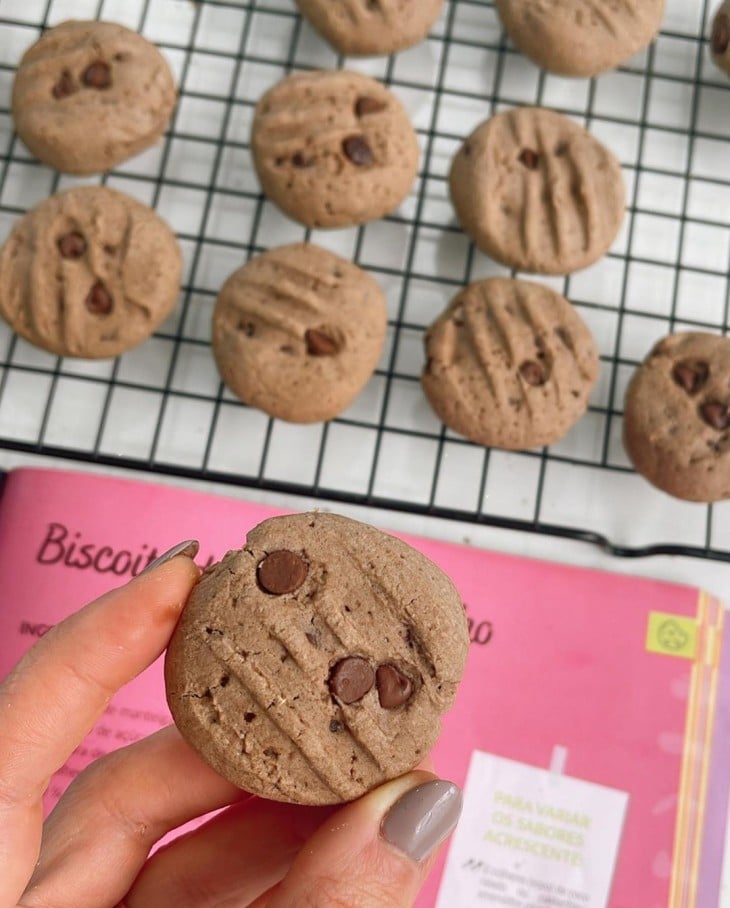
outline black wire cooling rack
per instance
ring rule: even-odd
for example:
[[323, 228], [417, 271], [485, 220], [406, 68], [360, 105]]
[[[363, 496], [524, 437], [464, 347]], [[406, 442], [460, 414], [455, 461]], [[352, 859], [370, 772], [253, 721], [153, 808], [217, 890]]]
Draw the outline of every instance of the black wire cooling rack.
[[[297, 15], [293, 0], [102, 0], [0, 0], [0, 241], [18, 216], [50, 193], [78, 182], [36, 163], [12, 131], [10, 96], [15, 64], [44, 28], [68, 18], [98, 18], [125, 23], [158, 44], [178, 75], [181, 97], [164, 142], [99, 179], [153, 206], [176, 229], [187, 267], [179, 307], [151, 340], [116, 360], [96, 362], [58, 358], [37, 350], [0, 325], [0, 448], [344, 501], [586, 540], [619, 555], [680, 554], [730, 561], [730, 502], [710, 507], [674, 501], [633, 473], [621, 444], [622, 400], [628, 377], [659, 336], [688, 328], [727, 333], [730, 232], [730, 82], [708, 60], [707, 41], [713, 10], [707, 0], [668, 0], [664, 25], [655, 45], [617, 70], [590, 81], [563, 79], [541, 72], [508, 43], [489, 0], [448, 0], [427, 42], [389, 58], [343, 61]], [[594, 267], [565, 279], [542, 279], [572, 300], [593, 331], [601, 350], [602, 370], [588, 413], [565, 439], [545, 450], [515, 453], [479, 448], [443, 428], [428, 407], [419, 385], [423, 330], [461, 286], [473, 279], [507, 273], [472, 247], [455, 222], [445, 183], [451, 158], [465, 135], [497, 109], [534, 102], [552, 107], [586, 125], [619, 156], [627, 184], [628, 210], [624, 228], [609, 254]], [[381, 282], [389, 302], [389, 342], [376, 374], [355, 403], [339, 418], [323, 425], [293, 427], [242, 405], [220, 383], [210, 351], [210, 320], [216, 292], [231, 271], [260, 250], [308, 237], [367, 268]], [[352, 67], [384, 80], [404, 100], [421, 138], [422, 164], [411, 195], [391, 217], [359, 228], [327, 232], [307, 231], [287, 219], [260, 194], [250, 160], [248, 140], [253, 109], [262, 92], [294, 69]]]

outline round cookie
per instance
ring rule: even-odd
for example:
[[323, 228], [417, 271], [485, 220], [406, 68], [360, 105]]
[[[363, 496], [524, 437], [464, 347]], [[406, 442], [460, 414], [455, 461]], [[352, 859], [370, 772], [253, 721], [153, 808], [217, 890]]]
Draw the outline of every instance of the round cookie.
[[12, 112], [18, 135], [36, 157], [60, 171], [76, 174], [90, 174], [107, 170], [155, 143], [165, 130], [176, 101], [175, 82], [169, 66], [157, 48], [140, 35], [121, 25], [107, 22], [70, 20], [50, 29], [23, 54], [15, 76], [12, 95]]
[[413, 45], [424, 39], [439, 16], [444, 0], [380, 0], [376, 3], [359, 0], [295, 0], [300, 12], [323, 37], [341, 54], [353, 56], [389, 54]]
[[440, 419], [453, 430], [481, 445], [513, 450], [521, 450], [551, 444], [566, 434], [587, 409], [590, 393], [598, 375], [599, 359], [594, 339], [575, 309], [566, 299], [550, 289], [536, 283], [499, 278], [474, 282], [457, 294], [446, 309], [429, 327], [425, 336], [426, 361], [421, 380], [427, 398]]
[[675, 497], [691, 501], [712, 502], [730, 498], [730, 338], [712, 334], [689, 332], [670, 335], [658, 343], [635, 373], [627, 389], [624, 406], [624, 446], [636, 470], [657, 487]]
[[724, 0], [716, 10], [713, 20], [710, 44], [710, 51], [711, 57], [716, 66], [724, 72], [730, 75], [730, 0]]
[[177, 303], [183, 261], [176, 238], [165, 222], [156, 213], [136, 200], [105, 186], [71, 188], [48, 198], [18, 220], [0, 252], [0, 315], [26, 340], [57, 355], [90, 358], [113, 357], [145, 340], [164, 320]]
[[419, 152], [417, 136], [405, 110], [394, 94], [374, 79], [354, 72], [321, 70], [289, 76], [267, 92], [256, 107], [252, 129], [251, 144], [254, 164], [264, 193], [290, 217], [309, 227], [342, 227], [368, 222], [392, 212], [408, 194], [417, 173]]
[[181, 734], [217, 772], [241, 788], [267, 798], [304, 804], [327, 804], [350, 800], [417, 765], [439, 737], [441, 714], [451, 706], [464, 668], [469, 643], [465, 612], [456, 588], [441, 570], [410, 546], [365, 524], [335, 514], [311, 513], [269, 519], [249, 532], [244, 548], [231, 552], [204, 573], [186, 605], [166, 654], [165, 675], [168, 704]]
[[496, 7], [503, 24], [514, 44], [538, 65], [549, 71], [563, 75], [590, 77], [616, 67], [651, 43], [660, 28], [666, 0], [621, 0], [614, 2], [579, 0], [496, 0]]
[[224, 382], [245, 402], [279, 418], [299, 424], [329, 420], [344, 410], [363, 388], [375, 370], [383, 348], [387, 324], [387, 311], [384, 295], [376, 280], [359, 267], [316, 245], [303, 243], [275, 248], [253, 258], [229, 277], [219, 293], [213, 316], [213, 354]]
[[613, 154], [583, 128], [562, 115], [544, 108], [526, 107], [500, 113], [480, 125], [464, 142], [452, 161], [449, 180], [452, 201], [462, 227], [479, 248], [502, 263], [522, 271], [550, 274], [567, 274], [590, 265], [604, 255], [616, 237], [624, 218], [625, 192], [621, 168]]

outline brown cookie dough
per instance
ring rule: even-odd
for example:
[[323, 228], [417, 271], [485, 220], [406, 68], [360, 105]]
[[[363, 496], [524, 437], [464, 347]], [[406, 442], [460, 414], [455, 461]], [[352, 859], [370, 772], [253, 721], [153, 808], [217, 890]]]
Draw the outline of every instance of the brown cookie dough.
[[552, 72], [569, 76], [593, 76], [616, 67], [651, 43], [659, 30], [664, 12], [665, 0], [570, 0], [496, 0], [496, 7], [505, 28], [516, 46], [540, 66]]
[[566, 274], [588, 266], [605, 254], [617, 235], [624, 216], [625, 192], [621, 168], [613, 154], [578, 124], [546, 108], [527, 107], [502, 112], [479, 126], [465, 141], [453, 160], [449, 178], [451, 197], [461, 226], [479, 248], [500, 262], [522, 271], [549, 274]]
[[104, 186], [72, 188], [46, 199], [19, 220], [0, 251], [0, 315], [26, 340], [57, 355], [91, 358], [113, 357], [142, 342], [160, 325], [175, 306], [179, 292], [182, 263], [178, 242], [167, 224], [149, 208], [128, 196]]
[[658, 488], [677, 498], [693, 501], [712, 502], [730, 498], [730, 338], [706, 333], [676, 333], [660, 341], [635, 373], [626, 391], [624, 419], [624, 442], [627, 452], [637, 471]]
[[345, 55], [374, 55], [389, 54], [413, 45], [424, 39], [439, 16], [444, 0], [377, 0], [295, 0], [300, 11], [311, 24], [336, 50]]
[[353, 72], [323, 70], [289, 76], [266, 93], [257, 106], [253, 122], [251, 143], [254, 163], [263, 191], [290, 217], [309, 227], [342, 227], [371, 221], [392, 212], [408, 194], [417, 173], [419, 152], [417, 136], [405, 110], [394, 94], [374, 79]]
[[472, 283], [459, 293], [425, 333], [427, 361], [421, 379], [426, 396], [442, 421], [455, 431], [482, 445], [518, 450], [551, 444], [566, 434], [585, 411], [599, 368], [598, 352], [592, 335], [568, 300], [548, 288], [531, 282], [497, 278]]
[[249, 533], [245, 545], [205, 572], [187, 604], [167, 651], [165, 670], [168, 703], [181, 734], [216, 771], [241, 788], [271, 799], [307, 804], [327, 804], [350, 800], [416, 766], [438, 738], [441, 714], [451, 706], [464, 669], [468, 646], [465, 612], [454, 585], [434, 564], [408, 545], [365, 524], [332, 514], [311, 513], [268, 519]]
[[107, 170], [155, 143], [165, 130], [176, 101], [175, 82], [169, 66], [157, 48], [140, 35], [123, 26], [107, 22], [70, 20], [52, 28], [27, 50], [19, 63], [13, 87], [12, 109], [16, 130], [30, 151], [43, 162], [63, 172], [78, 174], [89, 174]]
[[363, 388], [375, 370], [384, 345], [387, 322], [386, 300], [376, 280], [359, 267], [316, 245], [303, 243], [279, 247], [253, 258], [229, 277], [219, 294], [213, 317], [213, 352], [223, 381], [245, 402], [279, 418], [298, 424], [329, 420], [344, 410]]
[[730, 0], [724, 0], [717, 9], [714, 15], [710, 43], [710, 56], [717, 67], [727, 74], [730, 74]]

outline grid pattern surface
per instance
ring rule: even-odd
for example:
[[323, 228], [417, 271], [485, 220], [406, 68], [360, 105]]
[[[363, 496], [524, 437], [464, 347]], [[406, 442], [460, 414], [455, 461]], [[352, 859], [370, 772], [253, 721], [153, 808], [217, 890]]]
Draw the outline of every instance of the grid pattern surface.
[[[7, 236], [17, 216], [55, 190], [79, 183], [35, 162], [12, 130], [10, 96], [15, 64], [42, 29], [68, 18], [102, 18], [127, 24], [159, 45], [179, 79], [180, 100], [164, 141], [106, 175], [83, 182], [105, 182], [156, 208], [178, 234], [186, 264], [178, 309], [149, 341], [112, 362], [56, 358], [30, 346], [0, 324], [0, 446], [266, 488], [565, 535], [608, 540], [625, 555], [656, 545], [730, 561], [730, 502], [710, 507], [671, 500], [632, 472], [621, 442], [623, 396], [627, 381], [654, 341], [673, 330], [728, 331], [728, 270], [730, 255], [730, 82], [708, 60], [707, 41], [713, 10], [709, 0], [670, 0], [657, 43], [619, 69], [593, 80], [570, 80], [542, 73], [507, 42], [491, 0], [449, 0], [426, 42], [390, 58], [343, 60], [298, 16], [291, 0], [0, 0], [0, 242]], [[598, 264], [568, 278], [538, 278], [571, 298], [597, 338], [603, 367], [588, 412], [568, 436], [548, 449], [514, 453], [479, 448], [442, 428], [420, 390], [424, 329], [465, 282], [508, 272], [473, 248], [456, 223], [446, 190], [449, 163], [464, 136], [489, 115], [510, 106], [535, 103], [550, 106], [588, 126], [621, 160], [627, 188], [627, 218], [609, 254]], [[216, 293], [229, 273], [258, 251], [307, 237], [371, 270], [386, 291], [389, 307], [388, 342], [376, 374], [344, 415], [325, 425], [297, 426], [271, 420], [237, 401], [220, 383], [210, 351], [210, 321]], [[410, 195], [392, 216], [361, 228], [310, 232], [284, 217], [259, 191], [248, 148], [253, 107], [264, 91], [292, 70], [337, 66], [354, 68], [385, 81], [407, 105], [423, 150], [419, 175]]]

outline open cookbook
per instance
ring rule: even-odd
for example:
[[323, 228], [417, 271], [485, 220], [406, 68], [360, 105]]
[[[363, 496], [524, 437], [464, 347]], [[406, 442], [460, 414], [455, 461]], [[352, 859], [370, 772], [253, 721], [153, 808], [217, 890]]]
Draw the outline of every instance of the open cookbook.
[[[465, 808], [459, 827], [416, 904], [444, 908], [637, 908], [717, 908], [730, 782], [730, 649], [724, 634], [724, 609], [715, 598], [688, 587], [530, 560], [422, 538], [403, 537], [450, 574], [466, 604], [472, 644], [465, 677], [433, 755], [439, 774], [465, 787]], [[160, 553], [185, 538], [199, 538], [201, 566], [242, 545], [249, 528], [277, 512], [266, 506], [154, 484], [55, 470], [20, 469], [6, 475], [0, 499], [0, 679], [45, 630], [90, 599], [130, 578]], [[103, 717], [49, 786], [45, 805], [49, 811], [74, 775], [93, 759], [169, 723], [160, 660], [113, 699]]]

